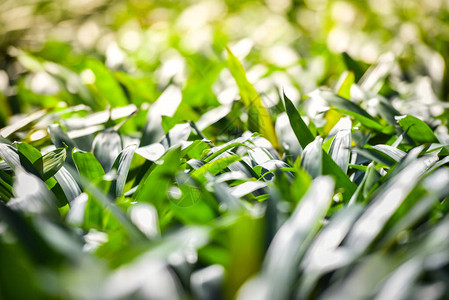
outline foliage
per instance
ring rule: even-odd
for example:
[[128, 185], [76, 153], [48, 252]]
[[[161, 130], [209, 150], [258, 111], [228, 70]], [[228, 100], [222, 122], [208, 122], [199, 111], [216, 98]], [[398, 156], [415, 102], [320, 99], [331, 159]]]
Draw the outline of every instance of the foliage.
[[0, 3], [0, 60], [0, 299], [427, 299], [448, 298], [449, 227], [448, 210], [449, 157], [447, 59], [447, 4], [440, 1], [308, 1], [6, 1]]

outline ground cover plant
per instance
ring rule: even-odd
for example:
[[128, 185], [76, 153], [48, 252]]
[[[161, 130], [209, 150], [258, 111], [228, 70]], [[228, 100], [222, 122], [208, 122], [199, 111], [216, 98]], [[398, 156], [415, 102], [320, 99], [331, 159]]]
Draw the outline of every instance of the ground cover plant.
[[443, 1], [249, 1], [15, 1], [0, 2], [0, 204], [0, 299], [447, 299], [449, 294], [449, 197], [448, 70], [448, 4]]

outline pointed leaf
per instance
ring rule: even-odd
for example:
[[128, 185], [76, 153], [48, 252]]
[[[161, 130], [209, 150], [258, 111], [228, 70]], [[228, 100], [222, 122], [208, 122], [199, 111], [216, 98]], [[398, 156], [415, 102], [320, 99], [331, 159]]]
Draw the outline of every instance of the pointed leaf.
[[274, 127], [270, 114], [263, 104], [259, 94], [248, 80], [244, 68], [228, 47], [227, 49], [226, 47], [228, 56], [228, 67], [239, 88], [241, 97], [244, 104], [248, 111], [249, 117], [249, 125], [253, 130], [261, 133], [273, 146], [277, 151], [281, 151], [281, 149]]
[[58, 172], [60, 168], [64, 165], [66, 157], [66, 152], [67, 154], [66, 148], [58, 148], [46, 154], [35, 161], [34, 166], [38, 172], [41, 177], [44, 181], [48, 179]]
[[401, 118], [400, 117], [398, 122], [399, 124], [407, 134], [411, 138], [415, 141], [420, 144], [425, 143], [439, 143], [438, 139], [433, 132], [426, 123], [419, 119], [410, 115], [406, 116]]

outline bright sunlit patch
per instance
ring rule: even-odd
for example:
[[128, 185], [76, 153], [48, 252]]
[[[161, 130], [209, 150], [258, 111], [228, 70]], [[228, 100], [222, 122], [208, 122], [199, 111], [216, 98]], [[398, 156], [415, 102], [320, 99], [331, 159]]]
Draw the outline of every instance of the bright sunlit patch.
[[34, 132], [30, 135], [30, 141], [36, 141], [41, 139], [47, 136], [48, 134], [46, 130], [38, 130]]
[[81, 44], [82, 45], [87, 48], [94, 46], [95, 42], [96, 42], [100, 35], [100, 30], [97, 24], [93, 21], [89, 21], [80, 26], [77, 32], [77, 36], [78, 40]]
[[130, 212], [131, 221], [149, 238], [153, 238], [159, 235], [158, 220], [157, 212], [155, 208], [151, 205], [146, 203], [137, 203], [131, 207]]
[[29, 86], [30, 84], [30, 88], [34, 93], [42, 95], [53, 95], [59, 92], [59, 85], [55, 78], [46, 72], [41, 71], [32, 75], [30, 81]]
[[117, 44], [116, 42], [112, 42], [107, 48], [106, 53], [106, 66], [113, 69], [118, 67], [119, 66], [124, 62], [126, 55]]
[[124, 32], [120, 37], [120, 46], [130, 51], [134, 51], [138, 49], [141, 44], [142, 40], [141, 34], [137, 30], [129, 29]]
[[332, 18], [338, 22], [345, 24], [350, 25], [354, 22], [357, 16], [357, 12], [353, 5], [351, 3], [344, 1], [338, 1], [333, 3], [331, 12], [332, 16]]
[[9, 85], [9, 79], [8, 75], [5, 70], [0, 70], [0, 92], [5, 93], [7, 88]]
[[346, 51], [350, 45], [350, 33], [346, 29], [339, 27], [334, 27], [329, 33], [327, 39], [327, 44], [330, 50], [334, 52], [339, 53]]
[[[229, 45], [229, 47], [234, 55], [240, 60], [243, 60], [251, 51], [254, 45], [254, 43], [251, 39], [247, 38], [244, 38], [233, 44]], [[226, 51], [225, 54], [226, 56]]]
[[177, 200], [181, 199], [182, 195], [182, 191], [177, 187], [176, 186], [172, 186], [169, 190], [168, 193], [170, 197]]
[[80, 77], [83, 83], [86, 84], [94, 84], [96, 80], [96, 77], [92, 70], [88, 69], [86, 69], [81, 72]]
[[186, 78], [186, 62], [184, 57], [179, 54], [176, 50], [171, 49], [163, 54], [161, 58], [161, 66], [155, 73], [161, 85], [167, 85], [172, 79], [176, 83], [182, 84], [181, 83], [185, 82]]
[[284, 13], [290, 8], [292, 4], [292, 0], [265, 0], [265, 2], [269, 8], [270, 9], [275, 12], [280, 13]]

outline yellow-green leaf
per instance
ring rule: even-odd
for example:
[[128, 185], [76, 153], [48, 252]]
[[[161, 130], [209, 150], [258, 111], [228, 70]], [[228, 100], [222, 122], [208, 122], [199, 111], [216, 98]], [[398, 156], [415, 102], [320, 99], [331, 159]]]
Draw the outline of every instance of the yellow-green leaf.
[[228, 66], [234, 79], [235, 79], [239, 89], [241, 98], [249, 114], [248, 122], [251, 130], [261, 133], [266, 139], [270, 141], [273, 146], [277, 151], [281, 151], [281, 149], [273, 124], [271, 117], [262, 102], [261, 97], [252, 84], [248, 80], [244, 69], [242, 65], [239, 61], [233, 54], [229, 48], [226, 48], [228, 53]]

